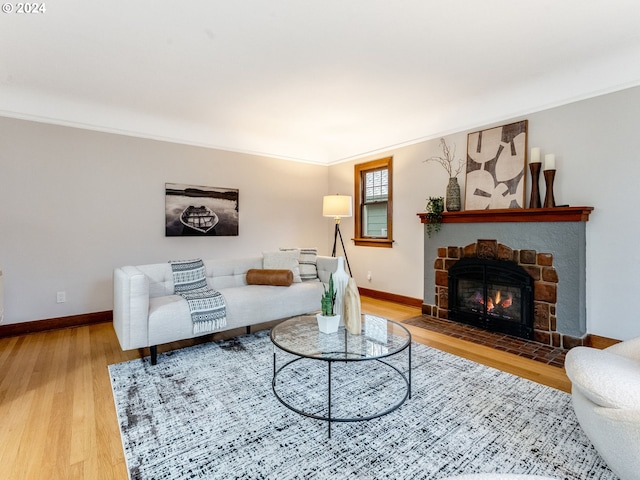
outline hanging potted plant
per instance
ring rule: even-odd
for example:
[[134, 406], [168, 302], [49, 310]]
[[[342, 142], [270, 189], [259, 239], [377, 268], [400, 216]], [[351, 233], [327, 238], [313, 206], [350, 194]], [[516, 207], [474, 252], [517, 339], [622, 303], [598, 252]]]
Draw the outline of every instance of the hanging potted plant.
[[440, 138], [440, 142], [443, 153], [443, 156], [435, 156], [423, 161], [426, 162], [435, 161], [441, 165], [447, 172], [449, 176], [449, 181], [446, 192], [446, 207], [447, 211], [461, 211], [461, 198], [460, 187], [458, 183], [457, 176], [463, 169], [466, 163], [462, 158], [458, 159], [456, 168], [454, 165], [456, 163], [455, 156], [455, 143], [452, 151], [446, 142], [444, 138]]
[[442, 214], [444, 210], [444, 197], [429, 197], [426, 208], [426, 222], [427, 232], [430, 239], [432, 233], [440, 231], [442, 220]]
[[334, 286], [333, 277], [331, 273], [330, 275], [328, 289], [324, 285], [324, 293], [321, 300], [321, 312], [316, 315], [320, 332], [327, 334], [337, 332], [340, 320], [340, 315], [335, 313], [334, 309], [336, 298], [336, 292]]

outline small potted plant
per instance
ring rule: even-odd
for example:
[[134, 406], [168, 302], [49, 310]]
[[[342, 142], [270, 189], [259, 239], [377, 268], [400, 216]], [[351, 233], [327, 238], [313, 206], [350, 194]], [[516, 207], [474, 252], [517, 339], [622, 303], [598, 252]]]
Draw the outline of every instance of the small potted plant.
[[431, 237], [432, 233], [440, 230], [442, 219], [442, 214], [444, 210], [444, 197], [429, 197], [428, 202], [426, 208], [426, 223], [428, 236]]
[[337, 332], [340, 319], [340, 315], [334, 313], [334, 309], [336, 296], [332, 274], [330, 274], [328, 289], [324, 286], [324, 293], [321, 300], [321, 312], [316, 315], [320, 332], [327, 334]]

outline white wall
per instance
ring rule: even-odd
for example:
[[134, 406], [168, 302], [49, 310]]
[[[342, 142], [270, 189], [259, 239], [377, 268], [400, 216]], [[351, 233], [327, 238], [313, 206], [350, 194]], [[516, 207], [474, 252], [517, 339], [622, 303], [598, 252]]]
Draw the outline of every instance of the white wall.
[[[640, 87], [626, 90], [496, 123], [500, 125], [528, 118], [529, 147], [540, 146], [544, 153], [556, 153], [557, 172], [554, 192], [557, 204], [584, 205], [596, 207], [587, 225], [587, 332], [620, 340], [640, 336], [640, 324], [637, 298], [639, 287], [640, 250], [637, 246], [640, 236], [640, 186]], [[377, 158], [394, 156], [394, 247], [390, 249], [354, 246], [351, 240], [346, 246], [357, 285], [421, 299], [423, 295], [423, 228], [415, 214], [424, 211], [427, 196], [444, 196], [448, 177], [443, 168], [433, 163], [425, 164], [422, 160], [441, 153], [437, 138], [411, 146], [387, 151], [330, 167], [330, 191], [353, 195], [353, 164]], [[474, 129], [445, 137], [449, 145], [456, 144], [459, 154], [465, 155], [467, 134], [493, 125], [480, 125]], [[353, 238], [353, 219], [342, 219], [342, 231], [345, 238]], [[367, 282], [366, 271], [372, 271], [372, 280]], [[464, 175], [459, 176], [460, 181], [464, 195]], [[543, 183], [541, 194], [545, 192]]]
[[[256, 255], [285, 246], [316, 246], [325, 254], [329, 253], [330, 224], [321, 214], [322, 197], [327, 191], [328, 167], [293, 162], [10, 119], [0, 117], [0, 268], [3, 272], [5, 296], [4, 324], [23, 322], [112, 309], [112, 271], [115, 266], [158, 262], [195, 257], [210, 258]], [[239, 237], [165, 237], [164, 225], [165, 182], [239, 189]], [[67, 303], [56, 304], [57, 291], [66, 291]]]
[[587, 329], [589, 333], [619, 339], [627, 339], [640, 335], [640, 318], [637, 299], [639, 286], [640, 252], [637, 245], [640, 240], [640, 226], [638, 208], [640, 201], [640, 88], [634, 88], [542, 112], [529, 116], [530, 145], [542, 147], [545, 151], [556, 154], [557, 174], [556, 201], [560, 204], [595, 206], [587, 226]]
[[[425, 142], [377, 155], [368, 156], [353, 162], [346, 162], [330, 167], [330, 180], [329, 189], [331, 193], [349, 194], [354, 195], [354, 164], [378, 158], [393, 156], [393, 233], [394, 243], [392, 248], [354, 246], [352, 239], [354, 235], [354, 218], [342, 218], [341, 229], [354, 278], [359, 286], [375, 290], [421, 299], [423, 295], [423, 227], [416, 213], [424, 211], [428, 196], [444, 196], [448, 177], [444, 169], [434, 164], [426, 164], [421, 161], [438, 153], [438, 140], [431, 142]], [[456, 141], [461, 152], [466, 152], [466, 136], [451, 136], [451, 141]], [[371, 281], [367, 279], [367, 272], [371, 272]]]
[[[256, 254], [285, 245], [317, 246], [326, 254], [330, 250], [333, 229], [331, 220], [321, 217], [321, 196], [328, 193], [353, 194], [353, 161], [324, 167], [2, 118], [0, 120], [0, 268], [4, 271], [5, 324], [111, 309], [111, 272], [115, 265], [148, 263], [195, 256], [216, 257]], [[637, 307], [640, 225], [638, 218], [640, 166], [640, 87], [496, 123], [503, 124], [522, 119], [529, 119], [529, 147], [538, 146], [557, 157], [556, 199], [559, 204], [588, 205], [596, 207], [587, 226], [587, 332], [621, 340], [640, 335]], [[390, 249], [353, 246], [353, 218], [343, 219], [341, 226], [354, 276], [359, 286], [421, 299], [423, 294], [423, 227], [415, 213], [423, 211], [428, 196], [444, 196], [448, 176], [440, 166], [422, 161], [441, 152], [437, 139], [364, 157], [357, 162], [394, 155], [394, 247]], [[165, 238], [164, 233], [164, 182], [240, 188], [240, 236], [220, 238]], [[466, 153], [466, 131], [445, 137], [462, 154]], [[68, 303], [56, 304], [56, 291], [67, 291]], [[475, 131], [492, 125], [478, 125]], [[365, 276], [371, 270], [371, 283]]]

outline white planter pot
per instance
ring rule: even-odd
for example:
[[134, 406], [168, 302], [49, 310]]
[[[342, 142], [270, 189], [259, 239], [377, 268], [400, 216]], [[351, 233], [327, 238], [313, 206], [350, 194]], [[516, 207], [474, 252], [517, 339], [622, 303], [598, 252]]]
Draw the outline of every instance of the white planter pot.
[[316, 316], [317, 317], [318, 327], [321, 332], [326, 334], [335, 333], [337, 332], [340, 321], [341, 315], [328, 316], [324, 316], [318, 313]]

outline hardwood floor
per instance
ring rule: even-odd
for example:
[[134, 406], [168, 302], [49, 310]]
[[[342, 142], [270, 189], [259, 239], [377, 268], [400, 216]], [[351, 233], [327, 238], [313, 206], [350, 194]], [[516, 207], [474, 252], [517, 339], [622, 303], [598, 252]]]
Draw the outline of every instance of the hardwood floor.
[[[4, 479], [128, 479], [107, 368], [109, 364], [140, 358], [139, 351], [121, 351], [111, 323], [104, 323], [89, 326], [0, 339], [0, 476]], [[571, 388], [563, 369], [409, 325], [415, 341], [566, 391]], [[420, 309], [362, 297], [363, 312], [383, 316], [399, 322], [420, 315]], [[161, 347], [159, 351], [191, 345], [203, 340], [192, 340]], [[243, 329], [229, 332], [225, 337], [245, 333]]]
[[[416, 326], [405, 325], [411, 332], [414, 341], [475, 361], [566, 392], [570, 392], [571, 386], [563, 368], [559, 368], [513, 354], [427, 330]], [[361, 296], [363, 312], [378, 315], [401, 322], [421, 314], [420, 309], [395, 304]]]

